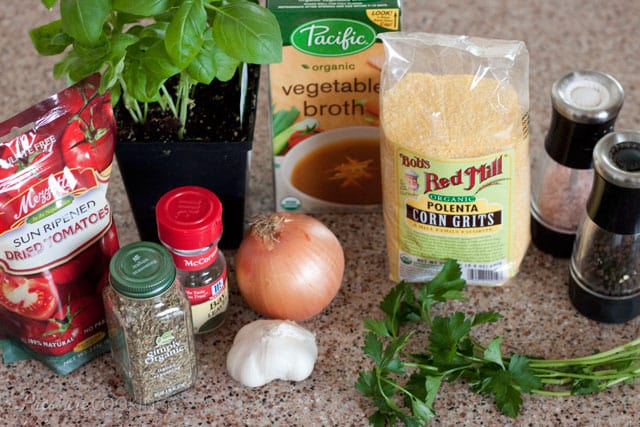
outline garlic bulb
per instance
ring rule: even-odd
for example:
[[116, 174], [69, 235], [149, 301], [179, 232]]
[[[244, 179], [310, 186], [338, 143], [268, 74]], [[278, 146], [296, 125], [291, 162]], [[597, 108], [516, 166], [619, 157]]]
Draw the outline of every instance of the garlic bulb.
[[257, 320], [244, 326], [238, 331], [227, 357], [227, 370], [234, 379], [246, 386], [253, 387], [261, 386], [275, 379], [299, 381], [306, 379], [312, 372], [317, 356], [317, 348], [314, 334], [292, 321], [280, 320]]

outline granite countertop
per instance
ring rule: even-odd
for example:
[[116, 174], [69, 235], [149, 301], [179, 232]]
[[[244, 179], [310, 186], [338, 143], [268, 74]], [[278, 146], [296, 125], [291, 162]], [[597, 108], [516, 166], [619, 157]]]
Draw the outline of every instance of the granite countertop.
[[[246, 306], [238, 293], [233, 270], [233, 251], [226, 252], [231, 265], [231, 303], [226, 323], [219, 332], [197, 337], [199, 375], [196, 387], [171, 399], [144, 407], [130, 402], [109, 354], [96, 359], [67, 376], [58, 376], [34, 360], [1, 366], [0, 416], [6, 425], [258, 425], [365, 425], [373, 405], [353, 389], [359, 370], [370, 362], [362, 353], [364, 317], [380, 315], [376, 305], [392, 285], [386, 275], [386, 258], [382, 214], [329, 214], [317, 215], [339, 237], [346, 255], [346, 271], [340, 293], [326, 311], [302, 325], [316, 334], [320, 357], [310, 378], [299, 383], [277, 381], [258, 388], [245, 388], [231, 379], [225, 369], [225, 356], [239, 327], [259, 317]], [[531, 150], [533, 164], [539, 156], [550, 115], [549, 89], [553, 81], [567, 72], [578, 68], [603, 70], [615, 76], [626, 90], [625, 104], [617, 122], [618, 128], [640, 129], [640, 57], [640, 2], [633, 0], [568, 0], [560, 2], [513, 0], [451, 0], [438, 2], [404, 1], [404, 29], [524, 40], [530, 52]], [[530, 246], [519, 273], [509, 286], [500, 288], [470, 287], [465, 309], [498, 310], [506, 317], [479, 339], [502, 335], [505, 349], [554, 358], [583, 355], [624, 343], [640, 335], [640, 318], [621, 325], [598, 324], [583, 317], [573, 309], [567, 295], [567, 261], [554, 258]], [[491, 402], [470, 392], [465, 384], [444, 385], [435, 405], [437, 416], [432, 425], [629, 426], [640, 423], [640, 393], [637, 384], [623, 384], [596, 395], [565, 398], [525, 396], [522, 413], [515, 421], [499, 414]], [[39, 57], [29, 43], [27, 29], [53, 18], [37, 0], [4, 0], [0, 17], [0, 119], [5, 119], [62, 88], [65, 82], [53, 80], [50, 70], [55, 59]], [[272, 171], [266, 125], [268, 98], [263, 75], [252, 167], [247, 218], [273, 209]], [[109, 194], [122, 245], [139, 240], [116, 166]]]

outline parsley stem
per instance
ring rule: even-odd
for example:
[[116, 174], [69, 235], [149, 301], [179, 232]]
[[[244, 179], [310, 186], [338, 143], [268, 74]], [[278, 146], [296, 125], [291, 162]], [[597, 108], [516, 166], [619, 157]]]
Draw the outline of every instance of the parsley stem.
[[534, 389], [530, 391], [533, 394], [548, 396], [563, 397], [568, 397], [572, 395], [571, 391], [570, 390], [560, 391], [550, 390], [538, 389]]
[[418, 363], [404, 362], [403, 365], [404, 367], [417, 369], [423, 371], [427, 371], [436, 373], [440, 373], [440, 370], [436, 367], [431, 365], [427, 365]]
[[635, 370], [637, 371], [634, 371], [629, 375], [613, 380], [607, 383], [605, 387], [606, 388], [610, 387], [621, 382], [628, 381], [637, 378], [640, 374], [640, 370]]
[[601, 364], [618, 360], [623, 356], [630, 355], [636, 355], [640, 354], [640, 337], [634, 340], [606, 351], [601, 352], [591, 355], [582, 357], [563, 359], [530, 359], [531, 367], [560, 366], [566, 366], [582, 364], [585, 365]]
[[[600, 372], [589, 374], [583, 374], [567, 372], [557, 372], [550, 374], [536, 374], [544, 383], [551, 384], [565, 384], [570, 382], [574, 379], [593, 379], [597, 380], [614, 379], [618, 379], [622, 375], [626, 377], [627, 372], [623, 371], [623, 372], [613, 370], [609, 370], [606, 374], [600, 374]], [[551, 380], [548, 378], [563, 378], [556, 380]], [[628, 372], [632, 373], [633, 371]]]
[[[379, 381], [382, 381], [391, 386], [398, 391], [399, 391], [405, 394], [405, 395], [412, 396], [412, 393], [410, 392], [399, 384], [398, 383], [383, 376], [379, 376]], [[391, 402], [391, 399], [383, 393], [384, 396], [387, 401], [387, 402]], [[382, 387], [381, 390], [383, 390]]]

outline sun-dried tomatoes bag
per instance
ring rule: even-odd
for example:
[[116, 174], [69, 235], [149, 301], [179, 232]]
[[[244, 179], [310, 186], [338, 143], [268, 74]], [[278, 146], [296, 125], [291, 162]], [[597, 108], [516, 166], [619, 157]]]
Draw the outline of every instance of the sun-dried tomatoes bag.
[[107, 191], [113, 158], [115, 138], [115, 125], [109, 95], [98, 93], [99, 76], [95, 75], [37, 104], [0, 124], [0, 339], [0, 346], [5, 364], [28, 358], [41, 360], [57, 373], [66, 374], [109, 349], [101, 292], [107, 281], [109, 260], [119, 247], [118, 239], [107, 197]]

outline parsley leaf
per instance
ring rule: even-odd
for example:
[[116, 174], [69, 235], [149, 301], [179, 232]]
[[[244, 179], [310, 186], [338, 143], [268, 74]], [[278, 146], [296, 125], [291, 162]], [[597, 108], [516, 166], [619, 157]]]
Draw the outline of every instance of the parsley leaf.
[[465, 318], [464, 313], [457, 312], [447, 317], [435, 317], [432, 322], [432, 329], [427, 347], [433, 356], [434, 362], [442, 364], [450, 364], [458, 353], [458, 346], [461, 340], [469, 335], [471, 327], [471, 322]]
[[529, 359], [524, 356], [515, 354], [509, 360], [508, 370], [517, 386], [523, 391], [528, 392], [533, 392], [531, 391], [544, 387], [541, 381], [535, 374], [535, 373], [531, 367]]
[[505, 369], [502, 358], [501, 347], [502, 337], [496, 337], [491, 341], [487, 347], [484, 352], [484, 359], [489, 362], [492, 362], [498, 365], [503, 369]]

